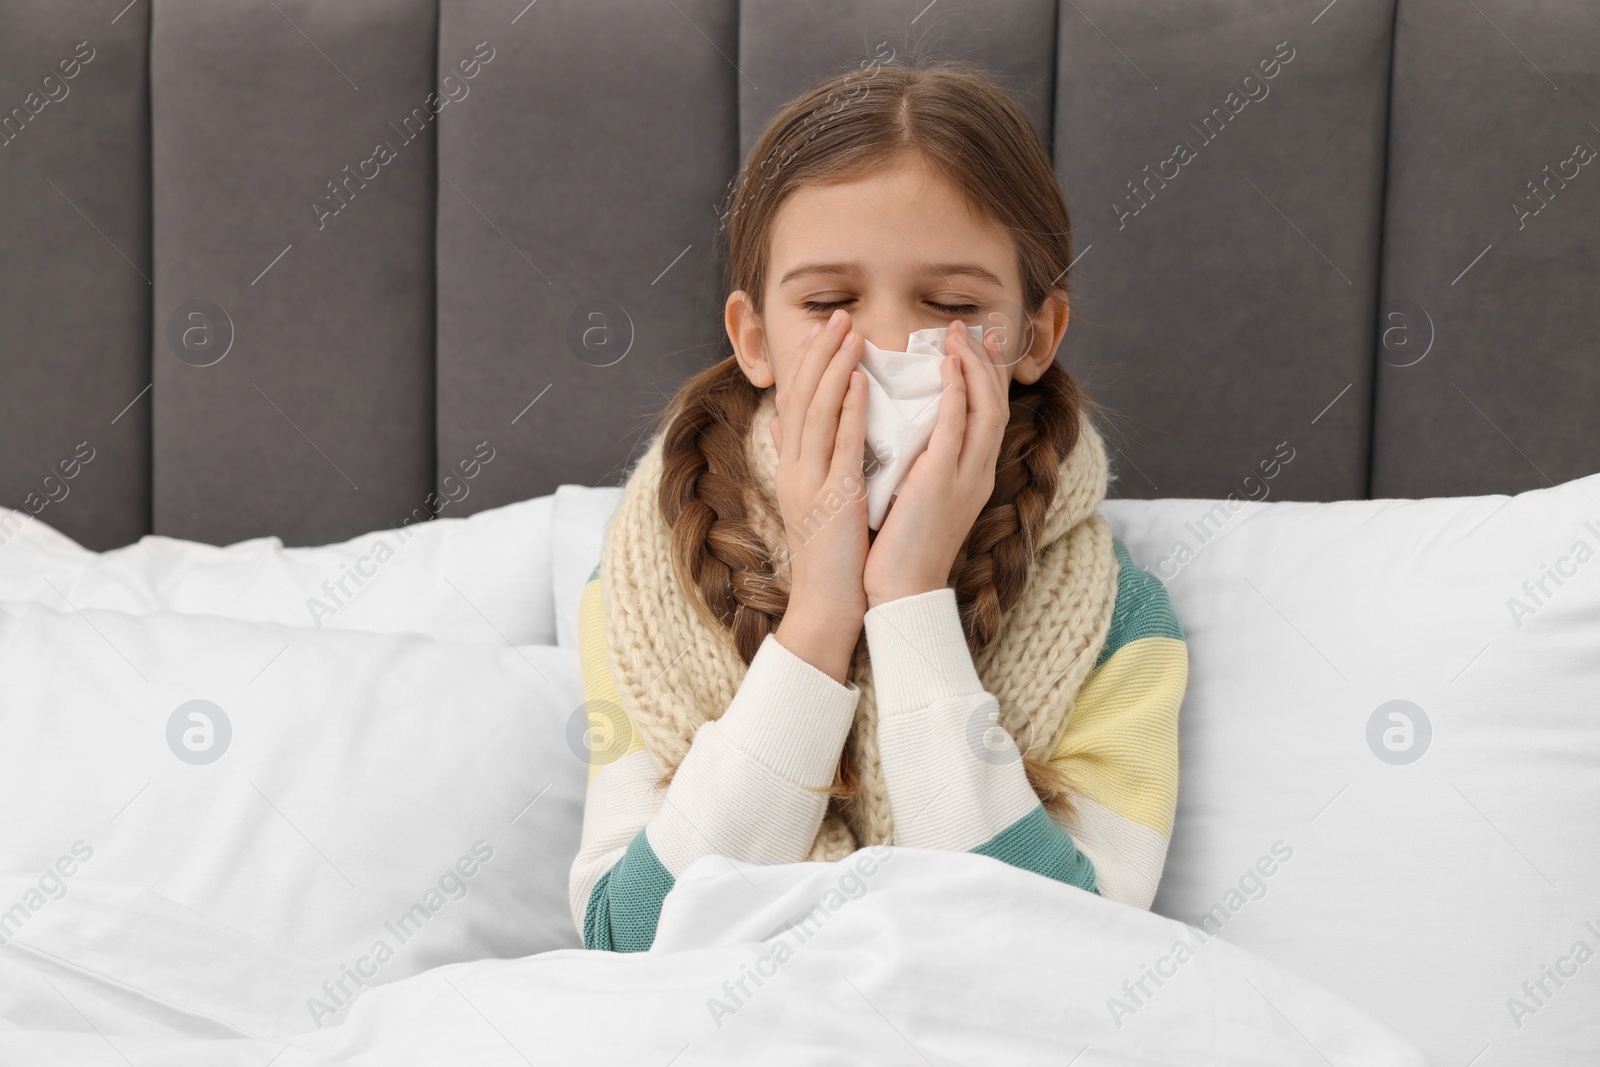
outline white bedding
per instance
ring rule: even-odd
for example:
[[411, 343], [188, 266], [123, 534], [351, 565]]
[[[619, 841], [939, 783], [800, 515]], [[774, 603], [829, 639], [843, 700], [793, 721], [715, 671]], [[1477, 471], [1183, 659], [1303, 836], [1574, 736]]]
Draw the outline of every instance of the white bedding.
[[[1600, 818], [1600, 587], [1585, 562], [1600, 555], [1600, 475], [1517, 496], [1270, 504], [1193, 500], [1107, 501], [1107, 515], [1137, 561], [1165, 581], [1189, 640], [1192, 673], [1182, 715], [1184, 767], [1175, 837], [1154, 914], [1125, 909], [984, 857], [902, 851], [724, 1027], [715, 1027], [706, 1001], [770, 949], [770, 932], [844, 873], [837, 865], [757, 869], [705, 860], [668, 897], [656, 951], [643, 958], [583, 952], [566, 910], [566, 874], [578, 840], [585, 777], [575, 611], [620, 491], [583, 487], [420, 528], [382, 565], [362, 564], [377, 535], [295, 550], [267, 538], [219, 548], [160, 538], [93, 554], [34, 521], [0, 544], [0, 1030], [0, 1064], [605, 1063], [749, 1062], [759, 1030], [789, 1036], [797, 1063], [827, 1059], [801, 1050], [815, 1032], [856, 1047], [848, 1062], [1045, 1062], [1063, 1064], [1425, 1063], [1400, 1032], [1439, 1064], [1590, 1064], [1600, 1046], [1593, 988], [1600, 854], [1587, 830]], [[224, 709], [233, 732], [220, 759], [190, 762], [174, 746], [169, 717], [196, 698]], [[1143, 1005], [1124, 991], [1209, 915], [1214, 937]], [[1410, 761], [1386, 758], [1386, 708], [1432, 718]], [[332, 616], [312, 619], [306, 604], [353, 567], [368, 577]], [[424, 931], [402, 943], [385, 925], [421, 901], [430, 905]], [[1116, 1027], [1109, 999], [1134, 1008]], [[380, 939], [398, 950], [374, 963]]]
[[[339, 1020], [318, 1027], [307, 1005], [323, 975], [302, 961], [151, 894], [86, 882], [30, 924], [24, 949], [0, 952], [0, 1063], [15, 1067], [108, 1063], [297, 1067], [328, 1064], [437, 1065], [793, 1063], [1072, 1064], [1076, 1067], [1207, 1065], [1234, 1067], [1421, 1067], [1428, 1062], [1415, 1047], [1358, 1008], [1285, 968], [1187, 926], [974, 854], [886, 848], [866, 850], [833, 864], [751, 865], [708, 856], [687, 870], [665, 902], [654, 949], [642, 955], [560, 950], [514, 959], [446, 965], [364, 991]], [[1153, 966], [1171, 975], [1158, 985], [1148, 977]], [[1178, 945], [1193, 946], [1187, 959], [1173, 959]], [[78, 963], [87, 952], [99, 973]]]

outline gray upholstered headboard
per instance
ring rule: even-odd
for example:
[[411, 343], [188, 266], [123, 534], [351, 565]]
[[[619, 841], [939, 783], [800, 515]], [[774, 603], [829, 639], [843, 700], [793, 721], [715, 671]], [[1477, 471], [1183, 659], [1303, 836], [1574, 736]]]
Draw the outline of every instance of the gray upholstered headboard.
[[690, 373], [726, 353], [715, 245], [723, 194], [765, 119], [808, 82], [876, 58], [953, 55], [979, 62], [1020, 97], [1050, 147], [1075, 219], [1074, 318], [1059, 358], [1117, 416], [1107, 428], [1121, 495], [1324, 499], [1523, 491], [1600, 470], [1600, 163], [1600, 27], [1588, 0], [1046, 0], [883, 3], [759, 0], [0, 0], [0, 502], [26, 509], [92, 548], [116, 547], [149, 532], [221, 543], [273, 533], [292, 545], [338, 540], [428, 511], [437, 492], [452, 516], [553, 491], [559, 483], [616, 484], [663, 399]]

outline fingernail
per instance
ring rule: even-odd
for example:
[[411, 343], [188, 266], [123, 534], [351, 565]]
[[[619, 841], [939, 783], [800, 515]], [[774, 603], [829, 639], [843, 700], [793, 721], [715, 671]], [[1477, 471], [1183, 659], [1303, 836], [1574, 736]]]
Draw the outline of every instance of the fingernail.
[[829, 326], [837, 326], [843, 319], [845, 313], [843, 309], [839, 308], [834, 310], [829, 320]]

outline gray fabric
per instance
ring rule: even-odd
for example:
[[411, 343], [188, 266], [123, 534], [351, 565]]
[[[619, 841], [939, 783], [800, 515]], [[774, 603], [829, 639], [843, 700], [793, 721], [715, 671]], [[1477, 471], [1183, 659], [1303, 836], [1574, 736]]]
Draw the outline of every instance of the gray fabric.
[[[155, 255], [154, 316], [153, 530], [159, 534], [222, 543], [275, 532], [288, 543], [330, 542], [401, 521], [419, 507], [426, 516], [433, 479], [433, 203], [437, 120], [423, 104], [435, 80], [437, 10], [431, 0], [358, 0], [265, 4], [235, 0], [163, 0], [155, 8], [151, 56]], [[193, 301], [209, 301], [232, 323], [232, 347], [219, 362], [199, 367], [180, 358], [169, 339], [171, 323]], [[364, 165], [381, 142], [394, 150], [392, 162]], [[312, 205], [322, 199], [339, 211], [321, 219]], [[218, 317], [212, 335], [225, 344], [228, 326]]]
[[1600, 155], [1585, 164], [1570, 161], [1578, 144], [1600, 153], [1600, 24], [1593, 4], [1574, 0], [1528, 8], [1489, 4], [1467, 16], [1453, 0], [1404, 0], [1396, 32], [1382, 315], [1378, 363], [1373, 497], [1511, 493], [1553, 485], [1600, 470], [1600, 171]]
[[445, 0], [440, 30], [442, 67], [487, 41], [495, 56], [475, 79], [469, 97], [443, 110], [438, 211], [438, 468], [442, 479], [486, 441], [495, 457], [472, 482], [461, 481], [466, 512], [552, 492], [561, 483], [614, 484], [676, 384], [703, 366], [723, 335], [713, 249], [716, 199], [735, 166], [735, 71], [723, 57], [735, 55], [736, 8], [719, 0], [680, 0], [659, 6], [612, 0], [526, 8], [472, 0]]
[[49, 4], [0, 2], [0, 503], [25, 511], [91, 548], [106, 549], [135, 540], [150, 529], [150, 349], [151, 259], [147, 52], [150, 6], [140, 3], [117, 18], [92, 0], [58, 0]]
[[748, 152], [769, 120], [788, 101], [819, 80], [876, 63], [903, 63], [952, 58], [967, 60], [983, 68], [1020, 101], [1045, 145], [1051, 144], [1054, 95], [1056, 4], [1051, 0], [936, 7], [836, 0], [799, 4], [786, 0], [748, 0], [739, 6], [739, 128], [741, 157]]
[[1345, 0], [1318, 18], [1303, 5], [1207, 0], [1179, 5], [1080, 0], [1062, 10], [1055, 160], [1075, 219], [1076, 265], [1071, 278], [1079, 314], [1062, 347], [1062, 363], [1114, 414], [1106, 438], [1119, 479], [1109, 495], [1335, 499], [1366, 495], [1374, 301], [1376, 297], [1392, 0]]
[[[973, 59], [1018, 95], [1053, 154], [1075, 223], [1074, 316], [1060, 359], [1114, 415], [1106, 431], [1119, 479], [1111, 495], [1304, 499], [1515, 491], [1600, 470], [1596, 326], [1600, 326], [1599, 171], [1587, 165], [1521, 230], [1510, 202], [1579, 141], [1600, 145], [1582, 107], [1597, 97], [1599, 31], [1580, 0], [1548, 3], [1513, 25], [1436, 0], [1358, 0], [1323, 5], [1252, 0], [1047, 0], [972, 6], [748, 0], [507, 4], [485, 0], [155, 0], [126, 7], [0, 0], [0, 114], [7, 114], [78, 41], [91, 40], [96, 58], [0, 152], [0, 500], [15, 507], [68, 489], [39, 516], [92, 548], [115, 547], [150, 531], [218, 543], [275, 533], [291, 545], [333, 541], [430, 513], [462, 515], [574, 484], [617, 484], [673, 389], [727, 352], [716, 250], [719, 206], [744, 152], [781, 103], [812, 81], [884, 56]], [[395, 150], [337, 214], [319, 220], [311, 206], [385, 141]], [[1146, 177], [1182, 140], [1195, 152], [1166, 182]], [[171, 337], [223, 344], [230, 323], [233, 345], [219, 362]], [[1138, 214], [1117, 211], [1136, 179], [1150, 182]], [[1267, 80], [1259, 68], [1285, 41], [1295, 55]], [[1409, 362], [1427, 323], [1437, 336], [1426, 359]], [[414, 113], [421, 133], [406, 140], [392, 126]], [[73, 465], [76, 444], [88, 440], [94, 460]]]

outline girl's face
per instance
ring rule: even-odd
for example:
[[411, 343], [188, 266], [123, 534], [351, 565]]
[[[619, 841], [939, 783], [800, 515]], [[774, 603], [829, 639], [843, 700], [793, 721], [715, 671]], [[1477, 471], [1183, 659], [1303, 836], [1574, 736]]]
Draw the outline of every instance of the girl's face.
[[1015, 246], [1004, 227], [974, 214], [961, 193], [919, 157], [912, 156], [891, 168], [846, 184], [801, 187], [786, 199], [773, 222], [762, 317], [755, 314], [750, 294], [739, 290], [728, 297], [725, 314], [727, 330], [744, 373], [756, 388], [776, 385], [781, 395], [798, 362], [806, 332], [842, 307], [850, 313], [855, 330], [882, 350], [904, 351], [912, 331], [947, 326], [953, 320], [1000, 333], [1002, 362], [1007, 379], [1032, 384], [1048, 367], [1067, 327], [1068, 305], [1052, 296], [1030, 320], [1021, 315], [1022, 290]]

